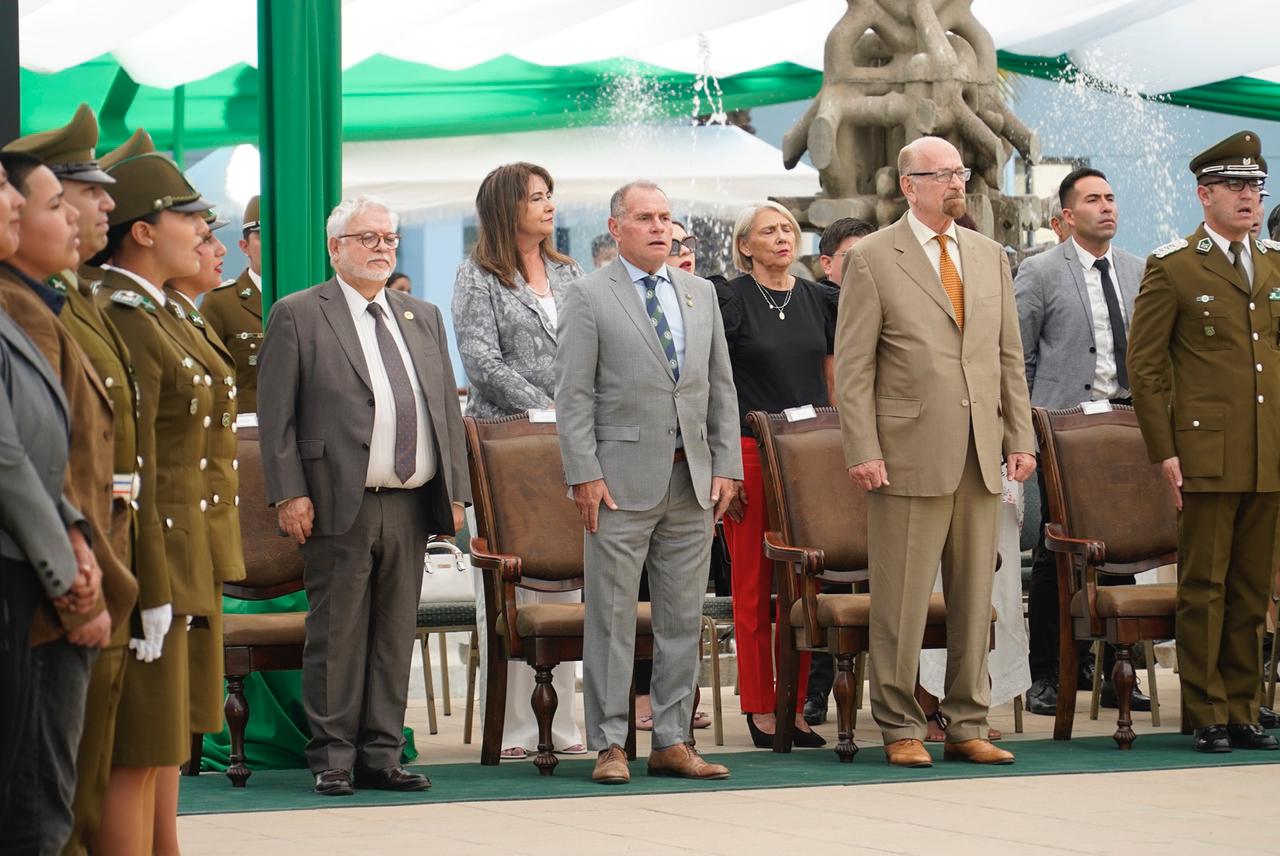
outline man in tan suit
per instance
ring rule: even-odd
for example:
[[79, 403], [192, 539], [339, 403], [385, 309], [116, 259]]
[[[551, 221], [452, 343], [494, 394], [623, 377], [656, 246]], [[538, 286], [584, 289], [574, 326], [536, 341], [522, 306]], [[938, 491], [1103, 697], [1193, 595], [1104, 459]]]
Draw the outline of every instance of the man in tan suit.
[[927, 722], [913, 692], [931, 591], [941, 563], [948, 618], [948, 658], [943, 712], [950, 720], [943, 757], [982, 763], [1012, 763], [1013, 755], [988, 742], [989, 675], [987, 666], [992, 579], [996, 563], [1002, 456], [1007, 456], [1009, 477], [1023, 482], [1035, 471], [1035, 457], [1018, 321], [1008, 261], [998, 244], [953, 222], [965, 213], [965, 183], [970, 175], [957, 150], [942, 138], [924, 137], [906, 146], [899, 155], [900, 184], [911, 210], [895, 224], [867, 237], [848, 252], [835, 343], [836, 389], [850, 478], [871, 493], [869, 508], [871, 615], [872, 712], [882, 730], [889, 764], [926, 768], [933, 763], [923, 744]]

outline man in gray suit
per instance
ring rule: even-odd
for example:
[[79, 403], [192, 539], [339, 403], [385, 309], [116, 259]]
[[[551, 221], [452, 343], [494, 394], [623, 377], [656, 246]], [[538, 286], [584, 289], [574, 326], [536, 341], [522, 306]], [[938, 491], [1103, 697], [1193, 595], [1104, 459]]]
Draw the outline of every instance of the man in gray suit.
[[461, 526], [462, 504], [470, 499], [463, 426], [441, 313], [435, 306], [384, 286], [395, 267], [397, 218], [379, 202], [359, 197], [336, 206], [327, 223], [328, 246], [336, 277], [274, 304], [259, 359], [258, 420], [268, 500], [279, 509], [279, 527], [301, 545], [309, 606], [303, 668], [303, 701], [313, 733], [306, 752], [320, 795], [348, 795], [357, 786], [406, 791], [427, 789], [431, 782], [400, 765], [413, 635], [427, 539], [432, 534], [452, 534]]
[[559, 321], [555, 401], [565, 475], [585, 526], [585, 576], [584, 703], [588, 745], [599, 752], [593, 780], [613, 785], [630, 781], [625, 752], [639, 582], [642, 566], [648, 566], [655, 651], [651, 691], [653, 731], [648, 773], [704, 779], [727, 779], [728, 768], [706, 763], [690, 745], [701, 609], [706, 587], [714, 522], [722, 516], [742, 475], [736, 396], [718, 301], [710, 282], [666, 266], [672, 235], [670, 206], [664, 193], [651, 182], [634, 181], [612, 196], [608, 227], [619, 248], [619, 258], [594, 273], [569, 285]]
[[[43, 650], [29, 648], [30, 622], [41, 600], [46, 598], [72, 612], [87, 612], [100, 592], [100, 572], [85, 537], [87, 522], [62, 494], [70, 437], [69, 413], [60, 383], [42, 354], [7, 314], [0, 310], [0, 686], [0, 733], [5, 734], [0, 756], [0, 852], [41, 852], [61, 849], [67, 830], [59, 823], [37, 825], [41, 804], [48, 809], [45, 821], [67, 819], [74, 786], [74, 753], [69, 759], [51, 758], [48, 753], [60, 745], [76, 746], [80, 735], [49, 732], [66, 727], [54, 710], [77, 692], [82, 704], [88, 669], [83, 669], [78, 684], [56, 655], [44, 663]], [[42, 788], [41, 765], [70, 760], [71, 782], [58, 778]]]
[[[1056, 409], [1075, 407], [1083, 401], [1109, 400], [1121, 404], [1130, 404], [1129, 380], [1125, 362], [1127, 331], [1145, 262], [1111, 244], [1116, 232], [1118, 212], [1114, 192], [1102, 171], [1081, 167], [1065, 177], [1058, 190], [1063, 219], [1070, 235], [1055, 247], [1021, 262], [1014, 284], [1032, 406]], [[1058, 652], [1059, 638], [1058, 591], [1055, 555], [1045, 549], [1042, 525], [1035, 550], [1029, 601], [1030, 669], [1033, 683], [1027, 695], [1028, 711], [1053, 716], [1057, 703]], [[1041, 520], [1048, 521], [1048, 508], [1042, 468], [1038, 468]], [[1150, 701], [1134, 686], [1133, 710], [1149, 710]], [[1116, 707], [1115, 694], [1109, 680], [1103, 686], [1103, 704]]]

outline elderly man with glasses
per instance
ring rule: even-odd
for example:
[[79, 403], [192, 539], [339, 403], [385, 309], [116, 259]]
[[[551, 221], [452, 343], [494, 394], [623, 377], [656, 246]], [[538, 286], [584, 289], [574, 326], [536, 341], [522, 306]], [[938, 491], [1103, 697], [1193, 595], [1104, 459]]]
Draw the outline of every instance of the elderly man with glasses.
[[401, 766], [402, 734], [426, 539], [433, 534], [452, 534], [461, 527], [462, 503], [471, 499], [463, 429], [442, 316], [436, 306], [384, 286], [396, 266], [397, 217], [381, 203], [362, 197], [341, 202], [327, 220], [328, 248], [336, 277], [275, 303], [261, 349], [259, 427], [268, 501], [278, 508], [279, 528], [301, 546], [309, 607], [303, 663], [303, 702], [313, 734], [305, 752], [320, 795], [350, 795], [354, 786], [406, 791], [430, 788], [430, 780]]

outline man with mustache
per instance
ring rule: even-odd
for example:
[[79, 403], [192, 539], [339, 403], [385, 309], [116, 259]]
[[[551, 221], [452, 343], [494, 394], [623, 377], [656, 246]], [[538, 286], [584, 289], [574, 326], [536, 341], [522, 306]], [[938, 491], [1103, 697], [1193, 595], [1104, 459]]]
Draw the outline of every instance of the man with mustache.
[[[1107, 400], [1119, 404], [1130, 404], [1129, 377], [1125, 360], [1127, 329], [1143, 268], [1143, 261], [1111, 244], [1117, 230], [1118, 207], [1113, 189], [1101, 171], [1083, 166], [1067, 175], [1060, 184], [1058, 199], [1070, 236], [1055, 247], [1022, 261], [1014, 282], [1031, 404], [1053, 409], [1071, 408], [1085, 401]], [[1033, 683], [1027, 694], [1027, 708], [1031, 713], [1054, 716], [1058, 697], [1058, 588], [1055, 556], [1045, 548], [1042, 528], [1035, 549], [1029, 601], [1030, 670]], [[1119, 706], [1110, 672], [1114, 661], [1113, 649], [1107, 645], [1101, 697], [1103, 707]], [[1141, 693], [1136, 683], [1131, 696], [1131, 710], [1150, 710], [1150, 699]], [[1038, 471], [1041, 519], [1048, 520], [1048, 502], [1042, 474]], [[1106, 576], [1104, 584], [1133, 583], [1133, 578]]]
[[1280, 242], [1250, 238], [1266, 173], [1258, 134], [1243, 130], [1196, 156], [1190, 163], [1205, 220], [1192, 235], [1157, 248], [1149, 259], [1134, 309], [1128, 358], [1135, 407], [1151, 462], [1160, 463], [1179, 513], [1177, 649], [1184, 715], [1194, 729], [1194, 748], [1200, 752], [1223, 753], [1238, 749], [1276, 750], [1280, 744], [1260, 726], [1259, 649], [1280, 533]]
[[259, 430], [268, 501], [278, 509], [279, 528], [301, 546], [309, 607], [303, 663], [303, 702], [313, 735], [305, 751], [318, 795], [352, 795], [354, 786], [416, 792], [432, 786], [427, 777], [401, 767], [402, 735], [424, 553], [430, 534], [454, 534], [462, 525], [462, 503], [471, 499], [463, 425], [441, 312], [435, 306], [384, 286], [395, 267], [398, 218], [380, 202], [360, 197], [342, 202], [331, 212], [326, 229], [334, 278], [277, 302], [271, 311], [259, 362]]
[[989, 675], [987, 658], [1004, 457], [1010, 479], [1025, 481], [1035, 470], [1034, 446], [1015, 302], [1007, 257], [999, 244], [954, 223], [966, 213], [965, 185], [971, 174], [954, 145], [939, 137], [922, 137], [902, 148], [898, 160], [899, 182], [910, 209], [896, 224], [866, 237], [848, 251], [835, 342], [836, 390], [849, 475], [869, 496], [870, 651], [872, 712], [883, 733], [887, 762], [896, 766], [929, 767], [933, 760], [924, 746], [927, 720], [914, 693], [921, 645], [933, 585], [941, 565], [947, 612], [947, 693], [939, 708], [948, 720], [944, 758], [986, 764], [1012, 764], [1014, 756], [988, 742]]

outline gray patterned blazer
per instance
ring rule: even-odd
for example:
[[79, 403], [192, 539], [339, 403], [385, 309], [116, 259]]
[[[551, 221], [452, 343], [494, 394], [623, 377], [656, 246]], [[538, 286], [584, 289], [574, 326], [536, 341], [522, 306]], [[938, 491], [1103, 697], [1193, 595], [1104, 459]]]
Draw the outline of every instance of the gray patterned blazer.
[[[515, 290], [504, 287], [497, 277], [479, 267], [470, 257], [459, 264], [452, 302], [454, 329], [470, 390], [466, 414], [479, 418], [493, 418], [521, 413], [527, 410], [552, 407], [555, 385], [556, 329], [517, 271]], [[584, 274], [578, 263], [561, 263], [545, 258], [546, 272], [558, 312], [562, 311], [566, 284]]]

